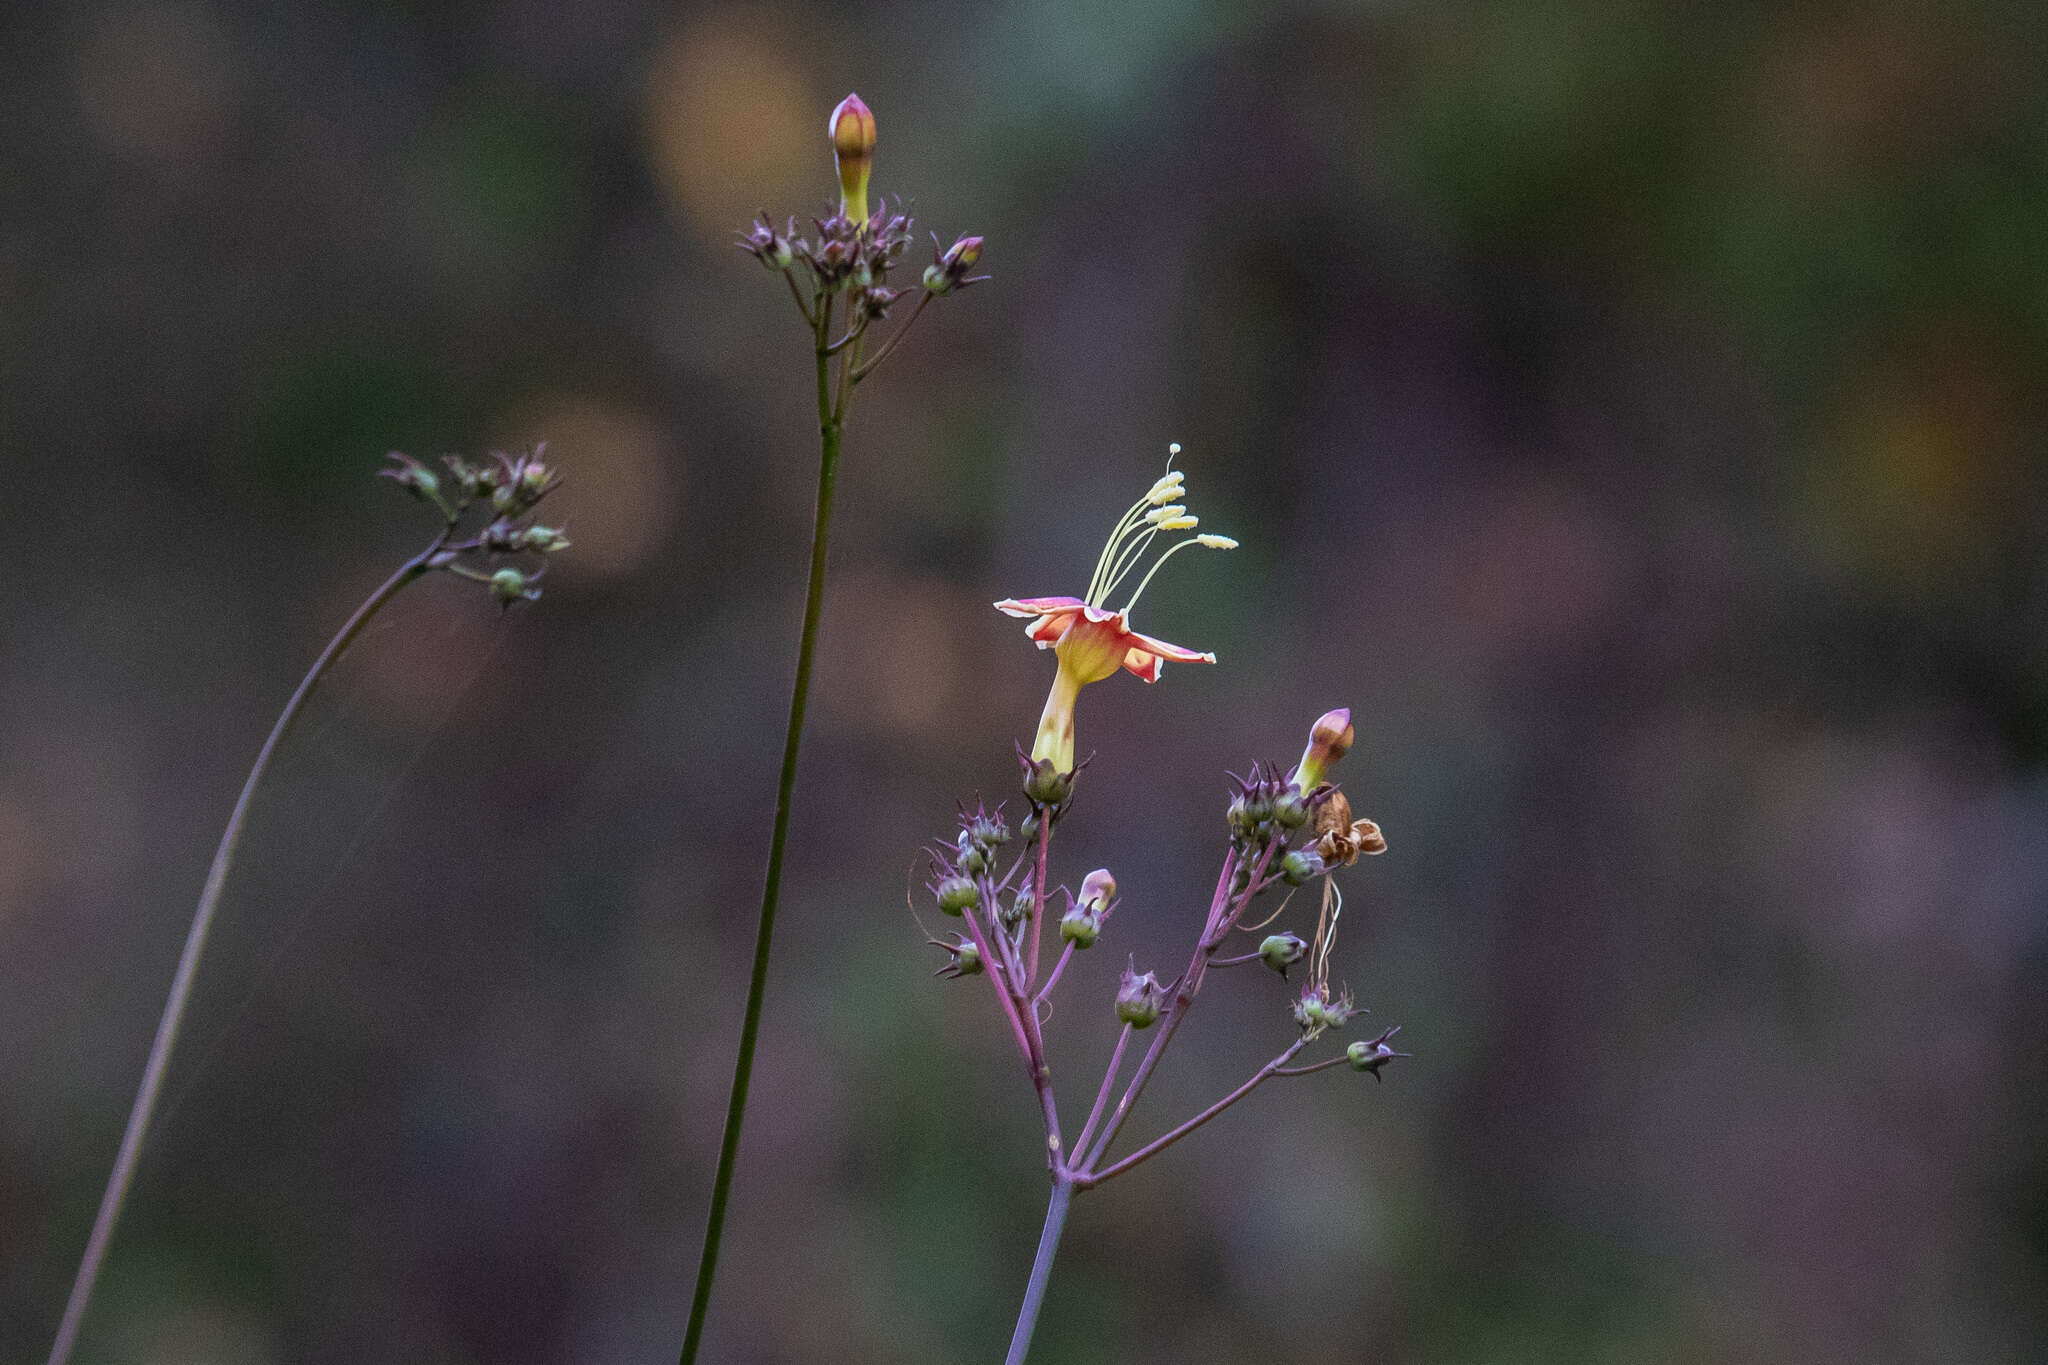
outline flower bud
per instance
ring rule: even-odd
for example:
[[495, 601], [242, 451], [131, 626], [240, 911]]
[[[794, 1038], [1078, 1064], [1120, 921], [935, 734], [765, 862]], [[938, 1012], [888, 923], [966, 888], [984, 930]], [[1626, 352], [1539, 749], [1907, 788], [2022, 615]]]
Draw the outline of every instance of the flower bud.
[[1040, 824], [1039, 817], [1035, 810], [1026, 815], [1019, 825], [1020, 836], [1027, 842], [1035, 839], [1038, 835]]
[[1078, 899], [1079, 903], [1091, 906], [1100, 912], [1116, 894], [1117, 886], [1115, 878], [1106, 868], [1098, 868], [1090, 873], [1084, 880]]
[[1348, 752], [1356, 738], [1349, 708], [1338, 708], [1325, 713], [1313, 726], [1309, 742], [1295, 771], [1293, 784], [1297, 792], [1308, 793], [1324, 780], [1328, 769]]
[[1359, 1011], [1348, 992], [1333, 1000], [1328, 996], [1327, 987], [1309, 984], [1293, 1006], [1294, 1019], [1308, 1037], [1314, 1037], [1326, 1029], [1343, 1027]]
[[522, 533], [523, 548], [544, 553], [552, 553], [569, 547], [571, 542], [561, 530], [541, 525], [533, 525]]
[[1307, 805], [1300, 793], [1289, 788], [1273, 800], [1273, 819], [1284, 829], [1297, 829], [1307, 822], [1309, 813]]
[[987, 870], [987, 858], [981, 846], [973, 841], [964, 831], [959, 838], [956, 848], [957, 856], [956, 861], [961, 871], [971, 876], [977, 876]]
[[1378, 1038], [1353, 1042], [1346, 1050], [1346, 1055], [1353, 1069], [1372, 1074], [1376, 1081], [1380, 1080], [1380, 1069], [1390, 1060], [1412, 1056], [1395, 1050], [1389, 1045], [1392, 1037], [1400, 1031], [1399, 1025], [1387, 1029]]
[[934, 890], [939, 907], [946, 914], [958, 916], [978, 902], [979, 892], [975, 882], [968, 877], [955, 875], [942, 879]]
[[877, 138], [875, 118], [857, 94], [849, 94], [833, 111], [828, 122], [828, 135], [832, 143], [842, 192], [841, 212], [858, 226], [868, 222], [867, 190]]
[[423, 501], [438, 501], [438, 479], [430, 470], [409, 456], [393, 451], [386, 456], [395, 463], [394, 467], [377, 471], [380, 476], [389, 478]]
[[1063, 804], [1071, 793], [1073, 775], [1060, 773], [1050, 758], [1034, 760], [1024, 779], [1023, 790], [1028, 799], [1041, 806], [1053, 807]]
[[948, 961], [935, 972], [935, 976], [955, 979], [976, 974], [984, 968], [979, 949], [972, 939], [962, 935], [956, 935], [952, 942], [936, 939], [928, 940], [948, 954]]
[[1035, 896], [1028, 882], [1017, 891], [1007, 907], [999, 906], [999, 919], [1006, 928], [1014, 929], [1025, 922], [1033, 911], [1035, 904]]
[[1240, 795], [1233, 798], [1227, 809], [1226, 818], [1231, 832], [1238, 837], [1249, 837], [1256, 828], [1256, 821], [1251, 814], [1251, 807], [1245, 796]]
[[1061, 918], [1060, 931], [1062, 939], [1072, 943], [1078, 950], [1092, 947], [1097, 940], [1101, 931], [1102, 918], [1100, 912], [1085, 903], [1076, 902]]
[[1280, 870], [1282, 876], [1288, 885], [1299, 887], [1324, 872], [1325, 868], [1321, 857], [1312, 849], [1290, 851], [1282, 860]]
[[1309, 946], [1300, 937], [1290, 932], [1268, 936], [1261, 942], [1258, 953], [1266, 964], [1285, 978], [1288, 968], [1303, 959]]
[[507, 606], [522, 599], [531, 600], [538, 596], [539, 589], [531, 586], [528, 577], [518, 570], [508, 567], [496, 571], [490, 577], [489, 582], [492, 593], [500, 602]]
[[[787, 271], [795, 260], [795, 248], [790, 237], [778, 232], [763, 210], [759, 222], [750, 224], [738, 245], [756, 256], [766, 268], [777, 271]], [[793, 218], [789, 227], [789, 232], [795, 231]]]
[[1136, 974], [1134, 958], [1128, 962], [1121, 976], [1115, 1003], [1116, 1014], [1120, 1021], [1139, 1030], [1148, 1027], [1158, 1019], [1166, 992], [1153, 973]]
[[934, 264], [926, 269], [922, 278], [925, 289], [932, 294], [944, 294], [978, 281], [978, 277], [971, 278], [968, 274], [978, 260], [982, 252], [983, 240], [980, 236], [962, 236], [942, 252], [935, 253]]

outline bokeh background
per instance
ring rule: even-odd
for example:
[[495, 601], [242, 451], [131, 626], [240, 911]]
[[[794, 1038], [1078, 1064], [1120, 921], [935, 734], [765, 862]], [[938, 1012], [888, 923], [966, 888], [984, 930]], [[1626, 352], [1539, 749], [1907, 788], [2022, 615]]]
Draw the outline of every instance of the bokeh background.
[[[823, 115], [851, 87], [878, 112], [878, 184], [939, 233], [984, 232], [995, 282], [937, 307], [857, 406], [767, 1029], [708, 1358], [732, 1362], [993, 1360], [1005, 1344], [1043, 1207], [1034, 1109], [980, 982], [939, 983], [904, 895], [917, 847], [975, 792], [1006, 796], [1051, 670], [991, 599], [1077, 590], [1107, 525], [1181, 441], [1197, 511], [1244, 549], [1179, 559], [1148, 595], [1142, 625], [1223, 661], [1090, 689], [1080, 719], [1091, 766], [1060, 872], [1115, 867], [1127, 908], [1070, 983], [1051, 1030], [1069, 1108], [1084, 1106], [1112, 1037], [1107, 996], [1125, 953], [1171, 972], [1214, 876], [1227, 767], [1294, 756], [1314, 715], [1348, 702], [1360, 720], [1347, 786], [1393, 851], [1354, 869], [1338, 971], [1418, 1055], [1376, 1087], [1345, 1071], [1275, 1086], [1076, 1211], [1033, 1359], [1055, 1362], [1995, 1361], [2048, 1360], [2048, 459], [2048, 81], [2041, 10], [2017, 0], [1713, 6], [1653, 0], [786, 6], [143, 2], [10, 5], [0, 46], [0, 1359], [40, 1360], [62, 1304], [216, 834], [269, 720], [328, 633], [432, 527], [374, 471], [383, 455], [549, 445], [571, 480], [551, 506], [576, 537], [537, 607], [505, 613], [453, 580], [414, 589], [344, 661], [261, 803], [80, 1358], [99, 1362], [633, 1362], [671, 1359], [685, 1309], [737, 1024], [796, 627], [815, 453], [806, 341], [779, 284], [729, 243], [751, 211], [821, 212], [833, 190]], [[1231, 1087], [1288, 1037], [1279, 982], [1219, 977], [1138, 1119], [1148, 1133]]]

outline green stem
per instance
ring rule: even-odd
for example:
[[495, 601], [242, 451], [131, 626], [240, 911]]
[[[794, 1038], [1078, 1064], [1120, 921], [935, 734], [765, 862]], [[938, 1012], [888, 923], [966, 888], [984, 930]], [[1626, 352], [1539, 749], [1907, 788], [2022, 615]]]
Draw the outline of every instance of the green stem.
[[1006, 1360], [1006, 1365], [1024, 1365], [1074, 1191], [1074, 1184], [1061, 1173], [1056, 1173], [1040, 1241]]
[[445, 531], [429, 548], [407, 562], [361, 604], [317, 658], [279, 714], [248, 775], [227, 822], [206, 879], [108, 1182], [47, 1363], [65, 1365], [72, 1351], [126, 1197], [168, 1067], [203, 950], [257, 790], [271, 762], [324, 675], [375, 616], [406, 585], [426, 572], [447, 539]]
[[691, 1365], [697, 1357], [709, 1305], [746, 1106], [765, 992], [793, 793], [825, 583], [826, 561], [837, 465], [844, 419], [843, 402], [832, 402], [826, 335], [830, 312], [828, 299], [817, 320], [821, 456], [807, 594], [778, 787], [777, 803], [744, 1018], [693, 1298], [680, 1358], [681, 1365]]

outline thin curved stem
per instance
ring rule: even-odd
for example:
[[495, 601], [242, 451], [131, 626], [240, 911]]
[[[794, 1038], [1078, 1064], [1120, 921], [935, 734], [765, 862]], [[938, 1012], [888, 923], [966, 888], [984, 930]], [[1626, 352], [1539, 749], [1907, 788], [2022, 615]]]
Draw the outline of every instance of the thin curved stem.
[[1074, 1191], [1073, 1183], [1056, 1175], [1040, 1240], [1006, 1360], [1006, 1365], [1022, 1365], [1026, 1358]]
[[406, 562], [358, 607], [319, 655], [277, 717], [246, 778], [221, 837], [198, 902], [116, 1158], [48, 1359], [48, 1365], [65, 1365], [73, 1349], [139, 1160], [202, 955], [255, 795], [270, 764], [324, 675], [383, 607], [405, 586], [426, 572], [448, 539], [445, 530], [427, 549]]
[[777, 793], [777, 801], [746, 1004], [695, 1287], [680, 1359], [681, 1365], [690, 1365], [697, 1357], [706, 1320], [747, 1103], [764, 999], [799, 755], [824, 592], [830, 526], [844, 418], [844, 401], [833, 402], [828, 335], [831, 309], [829, 295], [823, 298], [816, 321], [817, 386], [821, 447], [814, 527], [806, 599]]
[[922, 314], [933, 295], [927, 291], [920, 299], [912, 314], [896, 332], [892, 334], [865, 364], [856, 363], [851, 375], [851, 381], [856, 384], [867, 377], [897, 346]]

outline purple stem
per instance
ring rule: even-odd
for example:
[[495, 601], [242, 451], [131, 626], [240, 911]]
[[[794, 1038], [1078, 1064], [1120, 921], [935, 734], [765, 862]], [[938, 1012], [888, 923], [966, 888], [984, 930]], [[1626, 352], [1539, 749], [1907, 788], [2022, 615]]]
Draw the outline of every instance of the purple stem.
[[1291, 1072], [1282, 1072], [1282, 1068], [1308, 1041], [1303, 1038], [1297, 1040], [1279, 1056], [1269, 1062], [1233, 1092], [1174, 1129], [1123, 1159], [1100, 1171], [1075, 1176], [1076, 1188], [1086, 1189], [1115, 1177], [1157, 1154], [1206, 1123], [1247, 1095], [1266, 1079], [1277, 1074], [1301, 1074], [1321, 1067], [1301, 1068]]
[[1061, 976], [1074, 951], [1075, 943], [1068, 941], [1051, 973], [1034, 999], [1034, 1005], [1042, 1003], [1048, 998]]
[[1133, 1025], [1125, 1024], [1120, 1034], [1106, 1069], [1100, 1089], [1082, 1130], [1075, 1141], [1074, 1148], [1077, 1153], [1085, 1153], [1092, 1135], [1101, 1116], [1109, 1092], [1120, 1069], [1122, 1059], [1126, 1045], [1133, 1031]]
[[1080, 1165], [1086, 1171], [1106, 1154], [1199, 991], [1209, 957], [1217, 950], [1232, 924], [1245, 912], [1279, 843], [1267, 845], [1253, 869], [1241, 902], [1229, 894], [1236, 866], [1235, 850], [1226, 857], [1205, 923], [1205, 928], [1173, 999], [1159, 1025], [1160, 1032], [1136, 1070], [1131, 1081]]

